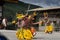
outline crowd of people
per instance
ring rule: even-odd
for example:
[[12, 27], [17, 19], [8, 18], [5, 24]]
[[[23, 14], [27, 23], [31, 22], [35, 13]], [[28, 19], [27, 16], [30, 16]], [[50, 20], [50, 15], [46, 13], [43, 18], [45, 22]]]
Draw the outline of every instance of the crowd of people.
[[[17, 37], [20, 40], [21, 39], [31, 40], [34, 37], [34, 35], [36, 35], [36, 31], [35, 28], [32, 26], [37, 24], [41, 24], [41, 25], [44, 24], [45, 25], [45, 30], [44, 31], [45, 31], [45, 33], [52, 33], [53, 32], [54, 28], [53, 28], [53, 25], [52, 22], [48, 19], [48, 15], [47, 14], [44, 14], [44, 19], [42, 21], [39, 21], [39, 22], [33, 22], [35, 19], [34, 19], [34, 15], [24, 15], [24, 16], [23, 15], [21, 19], [19, 18], [16, 24], [18, 25], [18, 29], [21, 29], [20, 31], [18, 30], [17, 33], [16, 33]], [[22, 28], [22, 29], [21, 28]], [[30, 34], [30, 35], [29, 34]]]
[[[35, 18], [33, 18], [37, 15], [35, 13], [33, 14], [29, 14], [31, 15], [25, 14], [26, 15], [20, 14], [15, 15], [17, 16], [17, 19], [13, 21], [12, 20], [12, 24], [16, 25], [18, 27], [16, 28], [17, 30], [16, 34], [18, 39], [20, 40], [21, 39], [26, 39], [26, 40], [31, 39], [35, 36], [33, 35], [36, 35], [36, 28], [35, 30], [34, 25], [39, 24], [44, 24], [45, 26], [45, 33], [52, 33], [54, 29], [53, 30], [53, 25], [51, 21], [48, 19], [48, 15], [46, 14], [44, 14], [44, 19], [43, 20], [38, 22], [34, 22]], [[3, 18], [0, 18], [0, 29], [6, 29], [7, 25], [7, 19], [5, 18], [1, 19]]]

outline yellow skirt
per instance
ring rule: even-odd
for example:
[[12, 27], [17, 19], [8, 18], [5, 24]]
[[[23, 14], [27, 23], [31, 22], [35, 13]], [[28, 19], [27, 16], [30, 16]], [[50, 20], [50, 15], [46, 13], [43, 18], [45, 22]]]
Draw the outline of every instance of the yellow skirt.
[[18, 39], [19, 40], [24, 40], [22, 39], [28, 40], [32, 40], [33, 36], [30, 30], [28, 29], [19, 29], [21, 30], [17, 30], [16, 35], [16, 36]]
[[53, 30], [53, 26], [51, 25], [47, 26], [46, 26], [45, 30], [45, 34], [47, 32], [52, 32]]

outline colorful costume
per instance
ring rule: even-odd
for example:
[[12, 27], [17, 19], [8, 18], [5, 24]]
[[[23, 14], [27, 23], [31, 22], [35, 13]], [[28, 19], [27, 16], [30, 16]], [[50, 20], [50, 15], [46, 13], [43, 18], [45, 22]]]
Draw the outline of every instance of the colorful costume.
[[30, 27], [32, 28], [30, 29], [33, 36], [36, 35], [36, 31], [34, 27]]
[[53, 32], [53, 26], [51, 25], [47, 26], [46, 25], [45, 33]]
[[16, 35], [18, 39], [19, 40], [25, 40], [23, 39], [27, 40], [31, 40], [33, 37], [33, 36], [30, 30], [28, 29], [24, 29], [20, 28], [22, 29], [17, 30]]

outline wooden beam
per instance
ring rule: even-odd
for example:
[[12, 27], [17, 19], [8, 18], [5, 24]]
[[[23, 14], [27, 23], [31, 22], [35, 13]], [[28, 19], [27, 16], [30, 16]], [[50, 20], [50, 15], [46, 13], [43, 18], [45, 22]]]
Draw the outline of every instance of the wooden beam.
[[18, 0], [3, 0], [6, 2], [17, 3], [18, 3]]

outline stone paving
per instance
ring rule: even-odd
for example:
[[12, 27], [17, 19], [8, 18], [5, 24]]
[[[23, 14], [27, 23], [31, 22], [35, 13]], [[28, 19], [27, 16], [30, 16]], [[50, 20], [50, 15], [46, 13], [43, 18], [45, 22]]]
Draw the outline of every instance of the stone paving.
[[[34, 36], [33, 40], [60, 40], [60, 32], [54, 32], [51, 34], [47, 34], [43, 32], [35, 32], [38, 33]], [[16, 35], [15, 36], [16, 31], [12, 30], [0, 30], [0, 36], [2, 34], [8, 38], [10, 40], [17, 40]]]

